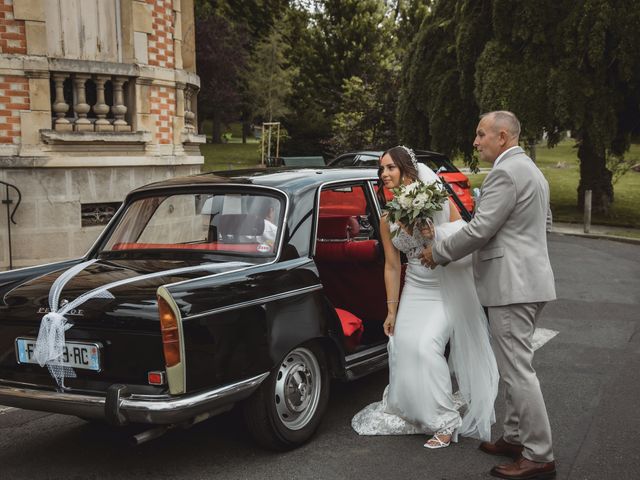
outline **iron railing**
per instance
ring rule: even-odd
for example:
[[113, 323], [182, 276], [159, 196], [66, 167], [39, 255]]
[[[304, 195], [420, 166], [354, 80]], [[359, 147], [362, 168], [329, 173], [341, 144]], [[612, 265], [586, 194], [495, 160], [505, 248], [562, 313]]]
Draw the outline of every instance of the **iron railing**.
[[[8, 247], [9, 249], [9, 270], [13, 269], [12, 260], [11, 226], [12, 222], [15, 226], [17, 224], [14, 219], [15, 213], [20, 204], [21, 200], [21, 193], [19, 189], [14, 185], [0, 180], [0, 184], [5, 185], [5, 199], [2, 200], [2, 204], [6, 204], [7, 216]], [[17, 202], [11, 211], [11, 206], [14, 202], [11, 198], [9, 192], [10, 188], [14, 189], [18, 196]]]

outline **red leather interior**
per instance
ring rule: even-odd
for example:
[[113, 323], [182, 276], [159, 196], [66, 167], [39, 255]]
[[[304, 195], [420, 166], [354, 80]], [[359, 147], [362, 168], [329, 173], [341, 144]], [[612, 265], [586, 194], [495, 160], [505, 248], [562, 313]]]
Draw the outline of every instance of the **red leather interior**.
[[[319, 218], [315, 260], [326, 295], [336, 308], [345, 332], [345, 348], [354, 349], [362, 340], [365, 328], [370, 329], [372, 338], [381, 330], [386, 314], [384, 279], [384, 266], [377, 239], [361, 240], [353, 239], [361, 230], [355, 215], [362, 215], [367, 211], [364, 209], [352, 210], [353, 215], [338, 215], [335, 208], [330, 215], [323, 209]], [[350, 325], [360, 323], [362, 330], [358, 329], [356, 336], [349, 336], [345, 327], [345, 322]], [[351, 206], [345, 205], [345, 210]]]
[[337, 308], [335, 310], [340, 320], [345, 338], [345, 346], [348, 352], [355, 350], [360, 343], [364, 330], [362, 319], [343, 309]]
[[360, 228], [356, 217], [348, 215], [329, 214], [329, 215], [322, 213], [319, 218], [317, 238], [323, 240], [329, 239], [334, 240], [346, 240], [358, 234], [360, 230]]
[[356, 241], [351, 241], [324, 243], [316, 243], [316, 261], [336, 263], [355, 262], [374, 262], [378, 257], [379, 249], [377, 240], [360, 240]]
[[329, 190], [325, 190], [321, 191], [320, 200], [320, 215], [322, 216], [334, 214], [355, 216], [364, 214], [366, 210], [366, 198], [361, 187], [354, 187], [351, 191]]

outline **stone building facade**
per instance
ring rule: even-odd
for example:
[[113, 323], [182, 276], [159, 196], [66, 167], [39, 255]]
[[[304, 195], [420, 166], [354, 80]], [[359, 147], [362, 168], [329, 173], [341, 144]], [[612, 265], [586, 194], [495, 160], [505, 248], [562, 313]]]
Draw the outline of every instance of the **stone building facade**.
[[0, 0], [0, 181], [18, 187], [22, 201], [9, 221], [18, 200], [16, 189], [0, 184], [0, 270], [82, 256], [87, 251], [128, 191], [143, 184], [173, 176], [200, 172], [203, 160], [198, 147], [205, 137], [197, 134], [196, 103], [199, 81], [195, 71], [194, 0]]

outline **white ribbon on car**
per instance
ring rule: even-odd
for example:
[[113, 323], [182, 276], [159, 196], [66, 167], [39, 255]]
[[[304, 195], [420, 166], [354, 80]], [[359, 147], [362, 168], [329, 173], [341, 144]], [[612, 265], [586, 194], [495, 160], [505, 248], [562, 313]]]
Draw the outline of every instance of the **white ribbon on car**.
[[107, 299], [114, 299], [114, 295], [108, 290], [127, 284], [162, 276], [169, 276], [198, 271], [207, 271], [219, 274], [221, 269], [253, 265], [246, 262], [227, 262], [220, 264], [209, 264], [166, 270], [138, 276], [117, 281], [96, 288], [79, 296], [74, 300], [59, 307], [60, 295], [65, 285], [80, 272], [98, 260], [94, 259], [76, 265], [61, 274], [52, 285], [49, 294], [49, 312], [42, 318], [34, 352], [34, 357], [41, 367], [47, 366], [51, 375], [60, 389], [65, 389], [64, 381], [65, 377], [72, 378], [76, 377], [75, 371], [70, 367], [64, 365], [63, 360], [65, 341], [65, 332], [73, 326], [64, 315], [77, 308], [88, 300], [96, 298]]

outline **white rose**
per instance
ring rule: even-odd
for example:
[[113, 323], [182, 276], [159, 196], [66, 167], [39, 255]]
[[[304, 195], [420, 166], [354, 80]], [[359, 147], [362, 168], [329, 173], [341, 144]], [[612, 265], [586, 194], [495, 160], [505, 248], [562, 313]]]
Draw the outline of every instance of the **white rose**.
[[411, 207], [412, 201], [407, 195], [403, 194], [397, 198], [398, 202], [403, 209], [407, 209]]
[[420, 194], [413, 200], [412, 205], [413, 207], [418, 209], [422, 209], [425, 205], [426, 201], [423, 194]]
[[407, 194], [411, 194], [414, 190], [418, 188], [418, 182], [413, 182], [405, 187], [405, 191]]

